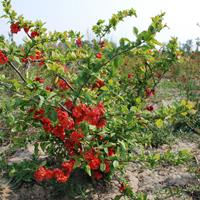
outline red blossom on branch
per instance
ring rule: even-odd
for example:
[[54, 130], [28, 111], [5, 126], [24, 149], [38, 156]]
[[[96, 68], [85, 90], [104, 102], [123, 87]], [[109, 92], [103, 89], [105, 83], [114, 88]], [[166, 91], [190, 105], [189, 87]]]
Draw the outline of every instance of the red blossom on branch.
[[2, 64], [2, 65], [7, 63], [8, 61], [8, 59], [6, 55], [1, 51], [0, 52], [0, 64]]
[[21, 29], [21, 27], [20, 27], [18, 22], [14, 23], [13, 22], [10, 26], [10, 29], [11, 33], [17, 34]]
[[79, 38], [76, 40], [76, 44], [80, 49], [82, 46], [82, 42], [81, 38]]
[[30, 36], [32, 39], [40, 35], [39, 34], [37, 31], [33, 31], [33, 33], [32, 31]]
[[97, 53], [96, 56], [97, 59], [101, 59], [102, 57], [102, 53]]

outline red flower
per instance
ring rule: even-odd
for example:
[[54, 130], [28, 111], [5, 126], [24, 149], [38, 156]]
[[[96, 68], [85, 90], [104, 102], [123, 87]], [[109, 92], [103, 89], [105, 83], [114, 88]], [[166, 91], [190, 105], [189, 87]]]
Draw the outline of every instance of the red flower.
[[110, 162], [108, 160], [104, 160], [106, 161], [104, 162], [106, 166], [105, 171], [103, 172], [108, 173], [110, 172]]
[[56, 125], [53, 129], [52, 131], [53, 135], [57, 137], [63, 141], [65, 138], [65, 133], [64, 128], [60, 125]]
[[76, 117], [76, 123], [78, 124], [84, 120], [85, 120], [87, 114], [89, 110], [89, 109], [85, 104], [81, 104], [73, 108], [72, 113], [72, 115], [75, 119]]
[[103, 119], [100, 119], [96, 125], [97, 128], [104, 128], [105, 127], [107, 123], [106, 119], [102, 118]]
[[145, 91], [146, 96], [149, 97], [156, 95], [155, 94], [155, 90], [153, 89], [147, 88]]
[[153, 111], [154, 109], [153, 105], [149, 105], [145, 108], [149, 111]]
[[75, 161], [73, 160], [69, 160], [71, 161], [67, 161], [62, 163], [62, 167], [64, 170], [66, 174], [66, 175], [70, 175], [73, 169]]
[[39, 77], [35, 77], [35, 79], [34, 80], [39, 82], [40, 83], [44, 83], [45, 80]]
[[67, 150], [69, 155], [72, 156], [74, 156], [76, 154], [75, 147], [75, 143], [69, 139], [66, 139], [64, 144]]
[[68, 99], [64, 104], [67, 109], [71, 110], [73, 107], [73, 102], [72, 101]]
[[34, 173], [34, 177], [36, 180], [36, 181], [40, 182], [46, 179], [46, 171], [45, 167], [41, 166], [43, 167], [41, 167]]
[[99, 158], [94, 157], [89, 163], [89, 165], [92, 170], [96, 170], [99, 169], [100, 165], [101, 162]]
[[103, 178], [103, 177], [102, 173], [98, 171], [94, 171], [93, 174], [94, 178], [97, 180], [99, 180]]
[[102, 57], [102, 53], [97, 53], [96, 56], [96, 58], [101, 59]]
[[60, 124], [63, 128], [67, 128], [68, 130], [72, 130], [74, 127], [74, 123], [73, 119], [69, 119], [68, 113], [59, 109], [58, 108], [57, 113], [58, 119]]
[[34, 38], [40, 35], [39, 34], [37, 31], [33, 31], [32, 33], [31, 31], [31, 36], [29, 37]]
[[53, 178], [54, 174], [52, 170], [48, 169], [46, 169], [46, 171], [45, 180], [49, 180]]
[[27, 63], [28, 62], [28, 58], [22, 58], [21, 60], [23, 63]]
[[42, 118], [45, 112], [45, 110], [41, 108], [40, 110], [35, 111], [33, 118], [37, 120]]
[[94, 89], [95, 88], [100, 88], [104, 86], [105, 84], [103, 80], [98, 79], [99, 80], [95, 80], [97, 81], [93, 84], [92, 88]]
[[93, 108], [89, 107], [84, 104], [81, 104], [73, 108], [72, 113], [72, 115], [75, 119], [76, 117], [76, 123], [78, 124], [83, 121], [87, 121], [88, 123], [97, 127], [98, 128], [102, 128], [106, 125], [106, 121], [104, 117], [103, 116], [105, 112], [105, 109], [103, 103], [100, 102], [97, 106]]
[[82, 47], [82, 43], [81, 38], [79, 38], [76, 40], [76, 44], [79, 48]]
[[47, 132], [51, 132], [52, 130], [52, 125], [50, 119], [43, 117], [40, 119], [42, 124], [43, 124], [43, 129]]
[[95, 151], [92, 149], [88, 150], [88, 151], [84, 153], [84, 159], [87, 161], [89, 161], [95, 158]]
[[67, 126], [68, 120], [68, 113], [59, 109], [57, 109], [57, 114], [58, 120], [61, 126], [63, 126], [65, 128]]
[[129, 79], [133, 77], [133, 74], [129, 73], [128, 76]]
[[66, 90], [70, 88], [69, 87], [67, 84], [64, 80], [60, 80], [58, 81], [58, 85], [62, 90]]
[[126, 189], [126, 185], [123, 183], [122, 183], [119, 188], [119, 190], [122, 194]]
[[55, 179], [56, 177], [57, 182], [62, 183], [68, 182], [67, 181], [69, 178], [69, 176], [64, 174], [64, 172], [60, 169], [56, 168], [58, 169], [54, 169], [53, 171]]
[[45, 89], [50, 92], [54, 91], [52, 90], [54, 89], [50, 86], [46, 86], [46, 88]]
[[10, 28], [11, 32], [12, 33], [13, 33], [17, 34], [21, 29], [18, 22], [11, 24]]
[[113, 156], [115, 154], [115, 150], [111, 147], [109, 147], [108, 150], [108, 156]]
[[75, 124], [73, 119], [70, 120], [69, 119], [66, 127], [67, 130], [73, 130], [75, 125]]
[[0, 64], [6, 64], [8, 61], [8, 59], [6, 55], [1, 51], [0, 52]]
[[71, 133], [70, 138], [75, 144], [79, 144], [81, 139], [85, 137], [84, 136], [82, 133], [79, 133], [75, 131]]

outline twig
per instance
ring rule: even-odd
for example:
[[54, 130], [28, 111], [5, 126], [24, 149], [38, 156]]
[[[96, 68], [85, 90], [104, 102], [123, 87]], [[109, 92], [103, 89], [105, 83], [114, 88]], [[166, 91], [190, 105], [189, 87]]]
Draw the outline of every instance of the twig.
[[23, 81], [25, 83], [27, 83], [25, 79], [22, 75], [20, 71], [16, 68], [14, 64], [9, 61], [8, 62], [9, 64], [15, 71], [20, 77]]
[[59, 102], [59, 106], [60, 106], [67, 112], [71, 114], [73, 113], [65, 107], [65, 106], [60, 103]]
[[65, 82], [70, 89], [74, 92], [75, 92], [75, 90], [68, 81], [58, 74], [55, 75], [57, 76]]

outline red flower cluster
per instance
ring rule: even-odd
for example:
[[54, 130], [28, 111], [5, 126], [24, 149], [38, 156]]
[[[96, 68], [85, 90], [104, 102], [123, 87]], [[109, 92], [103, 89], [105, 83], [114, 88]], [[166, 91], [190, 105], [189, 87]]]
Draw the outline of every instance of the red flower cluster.
[[[77, 151], [79, 154], [82, 150], [81, 149], [81, 139], [85, 138], [84, 137], [84, 134], [80, 131], [82, 130], [74, 131], [70, 134], [66, 135], [65, 130], [69, 130], [68, 131], [75, 129], [75, 125], [73, 120], [68, 114], [68, 113], [60, 109], [56, 109], [58, 121], [57, 125], [53, 126], [52, 125], [51, 120], [47, 118], [44, 116], [45, 112], [43, 109], [41, 109], [39, 110], [34, 112], [33, 118], [36, 120], [39, 120], [42, 124], [45, 131], [50, 133], [64, 142], [64, 145], [70, 156], [75, 155]], [[78, 150], [77, 148], [78, 146]]]
[[67, 112], [65, 111], [60, 110], [62, 109], [57, 109], [57, 115], [59, 123], [64, 129], [70, 130], [74, 129], [74, 123], [73, 119], [69, 118], [69, 116]]
[[34, 62], [38, 61], [39, 65], [39, 66], [43, 66], [45, 63], [44, 62], [43, 53], [39, 51], [36, 51], [35, 55], [32, 55], [25, 58], [22, 58], [22, 62], [25, 63], [27, 63], [29, 61], [30, 62]]
[[0, 64], [6, 64], [8, 61], [8, 59], [6, 55], [1, 51], [0, 52]]
[[[84, 153], [83, 158], [84, 156], [85, 161], [87, 161], [89, 166], [92, 171], [93, 169], [93, 175], [96, 180], [98, 180], [104, 177], [103, 176], [103, 175], [99, 170], [101, 162], [102, 161], [98, 158], [98, 154], [96, 153], [95, 153], [94, 149], [92, 149], [88, 150], [88, 151]], [[105, 166], [105, 170], [104, 173], [106, 174], [110, 172], [110, 161], [106, 160], [104, 162]]]
[[76, 119], [76, 123], [78, 124], [83, 121], [87, 121], [88, 123], [97, 127], [97, 128], [101, 128], [105, 127], [106, 123], [106, 119], [104, 118], [105, 110], [103, 103], [99, 103], [96, 107], [92, 108], [85, 105], [86, 104], [81, 104], [77, 106], [74, 107], [72, 111], [72, 116]]
[[96, 88], [100, 88], [104, 86], [105, 84], [103, 80], [97, 79], [95, 83], [93, 84], [92, 88], [95, 89]]
[[44, 181], [50, 180], [54, 178], [55, 178], [57, 182], [61, 183], [65, 183], [69, 178], [73, 169], [75, 161], [73, 160], [69, 160], [71, 161], [67, 161], [63, 163], [62, 164], [62, 170], [58, 168], [52, 170], [44, 168], [43, 166], [38, 169], [34, 174], [35, 179], [39, 182]]
[[[93, 107], [88, 106], [84, 104], [80, 104], [76, 106], [72, 104], [74, 103], [69, 99], [65, 103], [66, 108], [72, 111], [72, 114], [69, 114], [65, 111], [60, 108], [56, 108], [57, 116], [57, 124], [53, 125], [50, 119], [45, 116], [45, 109], [36, 110], [32, 109], [31, 112], [34, 112], [33, 117], [35, 120], [39, 120], [43, 126], [43, 129], [58, 138], [62, 141], [70, 157], [77, 155], [83, 157], [85, 161], [92, 171], [92, 176], [97, 180], [101, 179], [106, 174], [110, 172], [110, 165], [111, 161], [107, 160], [101, 161], [100, 156], [101, 152], [96, 153], [94, 149], [92, 149], [83, 153], [82, 142], [84, 135], [81, 129], [74, 125], [78, 125], [83, 121], [85, 121], [92, 125], [96, 126], [97, 128], [104, 127], [106, 123], [104, 116], [105, 112], [104, 104], [100, 102], [97, 106]], [[74, 162], [64, 162], [62, 165], [62, 169], [58, 169], [50, 170], [44, 167], [40, 167], [35, 173], [35, 177], [37, 181], [49, 180], [55, 178], [58, 182], [63, 183], [67, 181], [73, 169]], [[108, 150], [108, 156], [112, 156], [115, 152], [111, 146]], [[105, 163], [105, 168], [104, 172], [100, 172], [100, 167], [101, 163]]]
[[19, 23], [17, 21], [16, 23], [12, 23], [10, 26], [10, 29], [11, 33], [15, 33], [16, 34], [21, 31], [21, 28], [23, 28], [26, 34], [32, 39], [38, 36], [39, 36], [39, 32], [34, 30], [34, 31], [31, 32], [31, 34], [29, 34], [30, 27], [29, 27], [26, 25], [23, 26], [25, 27], [20, 27]]
[[93, 149], [90, 149], [90, 150], [84, 153], [84, 158], [88, 163], [88, 164], [92, 170], [98, 170], [100, 166], [101, 162], [99, 158], [98, 157], [98, 153], [97, 155]]
[[60, 88], [63, 90], [68, 90], [69, 88], [68, 84], [63, 80], [60, 79], [58, 82], [59, 89]]
[[71, 141], [75, 143], [76, 144], [80, 144], [80, 141], [83, 137], [84, 139], [84, 134], [83, 133], [79, 133], [76, 131], [75, 131], [71, 133], [70, 137]]
[[17, 34], [21, 29], [21, 27], [20, 27], [18, 22], [14, 23], [12, 23], [10, 27], [11, 33], [13, 33]]

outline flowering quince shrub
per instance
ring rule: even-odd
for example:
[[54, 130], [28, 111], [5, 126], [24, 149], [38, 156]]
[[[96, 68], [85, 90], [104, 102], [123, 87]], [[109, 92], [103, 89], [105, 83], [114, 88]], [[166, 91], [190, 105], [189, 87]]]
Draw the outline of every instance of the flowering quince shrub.
[[[33, 175], [37, 182], [48, 181], [55, 181], [61, 183], [67, 182], [72, 172], [77, 168], [85, 170], [88, 175], [97, 180], [112, 176], [116, 169], [122, 169], [123, 165], [131, 158], [131, 149], [134, 144], [133, 132], [146, 131], [149, 125], [153, 124], [158, 128], [173, 122], [177, 113], [177, 109], [164, 108], [156, 111], [153, 104], [146, 104], [146, 100], [155, 94], [155, 88], [163, 76], [176, 61], [179, 54], [177, 43], [174, 37], [167, 45], [163, 46], [155, 39], [156, 34], [164, 28], [163, 19], [164, 13], [152, 18], [152, 22], [146, 31], [140, 32], [134, 26], [135, 42], [123, 37], [120, 41], [119, 46], [116, 47], [106, 40], [105, 36], [115, 29], [118, 23], [127, 17], [136, 16], [135, 9], [121, 11], [111, 17], [107, 24], [104, 20], [99, 20], [93, 28], [96, 38], [90, 42], [84, 40], [82, 35], [73, 31], [59, 32], [48, 32], [41, 21], [34, 22], [26, 20], [12, 9], [10, 0], [3, 0], [2, 3], [5, 14], [1, 17], [8, 19], [10, 25], [11, 41], [0, 38], [0, 65], [5, 69], [12, 69], [15, 75], [0, 75], [1, 86], [13, 92], [10, 96], [10, 107], [14, 114], [8, 121], [13, 130], [23, 132], [31, 127], [35, 127], [37, 131], [36, 137], [31, 137], [31, 143], [35, 143], [35, 154], [37, 154], [39, 145], [45, 153], [55, 161], [52, 165], [39, 166]], [[15, 44], [14, 39], [16, 34], [25, 34], [25, 38], [20, 46]], [[183, 105], [178, 105], [181, 115], [188, 114], [187, 102]], [[129, 58], [136, 59], [134, 66], [129, 66]], [[124, 191], [125, 185], [121, 184], [120, 191]], [[161, 51], [157, 50], [156, 46], [162, 46]], [[126, 73], [122, 70], [123, 65]], [[8, 112], [5, 107], [3, 111]]]

